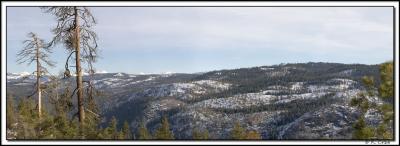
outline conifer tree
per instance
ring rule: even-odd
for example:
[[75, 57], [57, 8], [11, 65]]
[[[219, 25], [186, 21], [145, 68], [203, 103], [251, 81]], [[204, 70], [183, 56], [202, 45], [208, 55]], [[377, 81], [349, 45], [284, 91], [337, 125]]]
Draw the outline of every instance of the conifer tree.
[[117, 119], [113, 116], [109, 124], [109, 127], [105, 129], [108, 129], [106, 130], [108, 134], [110, 139], [118, 139], [119, 134], [117, 128]]
[[374, 135], [374, 133], [373, 128], [367, 125], [366, 125], [364, 117], [363, 116], [358, 119], [358, 120], [353, 126], [355, 130], [353, 133], [353, 138], [356, 139], [369, 139], [373, 137]]
[[132, 138], [132, 133], [131, 133], [129, 125], [127, 121], [125, 121], [123, 127], [122, 131], [123, 135], [123, 139], [132, 139], [133, 137]]
[[389, 99], [394, 97], [394, 88], [393, 90], [394, 84], [393, 67], [393, 62], [387, 62], [380, 65], [380, 73], [381, 83], [379, 87], [379, 94], [381, 98], [386, 99], [390, 98]]
[[235, 122], [234, 126], [231, 132], [231, 139], [245, 139], [246, 137], [246, 133], [245, 129], [241, 126], [239, 122]]
[[260, 134], [256, 131], [254, 130], [249, 130], [251, 131], [247, 131], [246, 135], [246, 139], [251, 140], [258, 140], [262, 139]]
[[[98, 128], [101, 122], [101, 116], [97, 114], [100, 111], [95, 102], [94, 97], [95, 96], [99, 97], [100, 96], [100, 92], [96, 91], [93, 91], [96, 89], [92, 89], [95, 87], [88, 87], [89, 92], [85, 92], [87, 93], [88, 101], [85, 109], [88, 113], [85, 118], [84, 126], [84, 130], [83, 132], [87, 139], [95, 139], [99, 138]], [[95, 92], [93, 93], [90, 92]]]
[[163, 116], [162, 120], [161, 121], [161, 125], [157, 130], [155, 133], [155, 138], [157, 139], [166, 140], [170, 140], [174, 139], [174, 136], [171, 130], [170, 129], [168, 120], [166, 116]]
[[380, 75], [381, 83], [378, 90], [379, 97], [385, 101], [387, 101], [383, 104], [378, 106], [378, 110], [382, 115], [382, 121], [380, 125], [378, 126], [377, 131], [377, 138], [380, 139], [392, 139], [393, 137], [393, 128], [394, 110], [393, 106], [394, 94], [394, 85], [393, 66], [393, 62], [387, 62], [380, 65]]
[[35, 114], [37, 114], [35, 109], [34, 111], [34, 104], [32, 101], [32, 99], [28, 99], [22, 98], [19, 102], [17, 107], [18, 113], [17, 121], [18, 123], [18, 128], [16, 129], [17, 133], [17, 139], [37, 139], [37, 133], [39, 133], [35, 130], [35, 126], [37, 123], [38, 116]]
[[192, 132], [192, 138], [198, 140], [204, 140], [209, 138], [209, 134], [207, 129], [206, 128], [203, 132], [199, 131], [196, 127]]
[[[377, 90], [376, 88], [373, 77], [363, 77], [362, 80], [367, 91], [360, 93], [358, 97], [352, 98], [350, 105], [354, 106], [359, 108], [361, 112], [360, 118], [358, 120], [353, 126], [354, 129], [353, 136], [354, 139], [391, 139], [393, 136], [393, 129], [392, 125], [393, 119], [393, 100], [394, 96], [393, 83], [393, 62], [387, 62], [380, 65], [381, 82]], [[377, 109], [380, 113], [382, 115], [381, 120], [382, 121], [376, 128], [366, 124], [364, 116], [369, 109]], [[370, 103], [367, 97], [377, 96], [382, 99], [384, 103], [380, 105], [376, 105], [376, 103]]]
[[[50, 104], [53, 106], [54, 111], [53, 122], [55, 129], [56, 129], [54, 133], [53, 133], [57, 139], [77, 139], [78, 137], [78, 133], [79, 129], [77, 126], [78, 124], [76, 120], [72, 119], [68, 116], [72, 113], [73, 109], [72, 98], [71, 93], [72, 95], [71, 86], [69, 82], [64, 83], [59, 80], [62, 76], [63, 75], [58, 75], [60, 76], [51, 76], [51, 81], [47, 83], [48, 89], [47, 87], [46, 91], [48, 94]], [[59, 91], [60, 87], [64, 87], [63, 92]]]
[[139, 135], [138, 139], [143, 140], [153, 139], [152, 138], [152, 137], [150, 133], [147, 129], [145, 123], [143, 122], [145, 121], [141, 122], [139, 129]]
[[16, 117], [15, 112], [14, 98], [11, 95], [7, 94], [7, 98], [6, 102], [7, 100], [6, 111], [7, 109], [6, 114], [6, 125], [7, 129], [14, 129], [14, 126], [13, 126], [16, 122], [15, 115]]
[[16, 129], [18, 128], [17, 123], [17, 119], [18, 113], [16, 113], [14, 98], [14, 97], [7, 93], [6, 98], [7, 105], [6, 106], [6, 128], [7, 132], [6, 137], [8, 139], [16, 139], [16, 135], [17, 133]]

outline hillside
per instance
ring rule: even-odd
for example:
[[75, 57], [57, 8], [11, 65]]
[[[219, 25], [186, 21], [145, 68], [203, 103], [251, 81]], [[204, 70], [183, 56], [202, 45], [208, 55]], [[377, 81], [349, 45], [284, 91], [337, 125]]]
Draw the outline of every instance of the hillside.
[[[96, 88], [104, 94], [96, 99], [101, 110], [101, 114], [104, 118], [103, 122], [107, 123], [114, 115], [119, 121], [121, 127], [124, 120], [128, 121], [132, 127], [138, 127], [140, 121], [144, 121], [152, 132], [159, 126], [159, 122], [162, 115], [167, 115], [176, 138], [181, 139], [190, 139], [193, 128], [207, 129], [211, 137], [217, 139], [229, 139], [228, 134], [237, 120], [248, 130], [255, 130], [261, 133], [263, 139], [347, 139], [351, 138], [351, 126], [356, 120], [359, 114], [357, 110], [348, 105], [349, 99], [355, 96], [364, 89], [360, 82], [361, 76], [370, 75], [379, 78], [378, 66], [372, 65], [325, 63], [302, 63], [298, 64], [284, 64], [269, 66], [212, 71], [204, 73], [190, 74], [157, 74], [139, 75], [123, 73], [111, 73], [95, 74], [94, 81]], [[26, 74], [22, 75], [13, 73], [7, 73], [7, 92], [18, 99], [28, 95], [32, 89], [34, 78]], [[366, 116], [369, 123], [376, 124], [377, 114], [370, 110]], [[63, 85], [73, 85], [74, 78], [62, 80]], [[375, 97], [369, 97], [372, 102], [380, 103], [379, 99]], [[46, 78], [45, 82], [49, 82], [51, 78]]]

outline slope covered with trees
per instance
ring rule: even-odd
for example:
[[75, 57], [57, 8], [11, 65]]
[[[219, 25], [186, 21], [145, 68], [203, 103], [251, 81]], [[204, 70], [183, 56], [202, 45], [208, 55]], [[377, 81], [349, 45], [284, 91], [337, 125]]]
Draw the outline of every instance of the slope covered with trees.
[[[57, 24], [52, 30], [53, 38], [47, 43], [33, 33], [29, 33], [26, 45], [18, 54], [20, 63], [36, 63], [35, 75], [22, 75], [7, 73], [7, 139], [77, 139], [96, 140], [100, 139], [115, 140], [160, 140], [189, 139], [194, 140], [217, 139], [246, 140], [275, 139], [393, 139], [394, 90], [393, 63], [389, 62], [378, 65], [327, 63], [298, 63], [214, 71], [192, 74], [160, 74], [138, 75], [122, 73], [114, 73], [96, 74], [94, 65], [98, 57], [97, 35], [93, 28], [96, 21], [89, 8], [72, 6], [73, 7], [42, 7], [43, 11], [54, 16]], [[54, 66], [49, 57], [51, 49], [58, 44], [62, 44], [67, 51], [64, 69], [60, 75], [51, 75], [44, 66]], [[33, 91], [29, 95], [26, 91]], [[30, 97], [37, 95], [35, 99]]]

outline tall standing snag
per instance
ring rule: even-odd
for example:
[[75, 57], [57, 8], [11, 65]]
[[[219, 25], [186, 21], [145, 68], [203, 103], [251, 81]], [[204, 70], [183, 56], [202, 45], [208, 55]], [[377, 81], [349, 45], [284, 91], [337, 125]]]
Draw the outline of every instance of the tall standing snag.
[[29, 39], [24, 41], [23, 43], [27, 45], [17, 54], [18, 59], [17, 60], [18, 64], [27, 63], [29, 66], [32, 62], [36, 62], [36, 71], [33, 73], [36, 73], [36, 89], [33, 95], [37, 92], [38, 98], [38, 115], [40, 119], [42, 115], [41, 92], [42, 85], [41, 87], [40, 79], [44, 73], [48, 72], [48, 70], [43, 66], [41, 62], [44, 62], [45, 65], [52, 67], [54, 66], [54, 62], [50, 61], [48, 53], [52, 53], [50, 49], [50, 48], [45, 47], [44, 42], [44, 40], [39, 38], [35, 33], [31, 32], [27, 35]]
[[73, 53], [75, 53], [75, 61], [76, 79], [78, 106], [79, 121], [82, 126], [85, 118], [84, 105], [83, 91], [82, 67], [81, 63], [87, 63], [89, 67], [88, 71], [92, 73], [93, 69], [91, 64], [96, 61], [97, 55], [97, 36], [95, 32], [91, 30], [92, 26], [96, 24], [95, 20], [88, 8], [84, 7], [45, 7], [42, 8], [46, 13], [50, 13], [54, 15], [58, 23], [56, 27], [51, 31], [54, 35], [53, 40], [49, 43], [47, 47], [50, 47], [58, 43], [62, 43], [70, 53], [70, 54], [66, 62], [65, 70], [66, 69], [65, 75], [70, 76], [70, 73], [68, 63], [70, 58]]

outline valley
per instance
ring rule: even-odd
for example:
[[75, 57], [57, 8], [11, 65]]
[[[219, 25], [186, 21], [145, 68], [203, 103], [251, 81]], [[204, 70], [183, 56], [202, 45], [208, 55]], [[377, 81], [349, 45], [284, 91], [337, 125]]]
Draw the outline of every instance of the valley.
[[[379, 79], [379, 70], [377, 65], [346, 64], [332, 63], [298, 63], [225, 70], [212, 71], [203, 73], [183, 74], [178, 73], [160, 74], [148, 74], [144, 75], [121, 73], [98, 73], [91, 77], [97, 90], [102, 93], [96, 99], [102, 118], [102, 123], [108, 123], [112, 116], [119, 120], [118, 127], [122, 127], [123, 122], [127, 121], [131, 127], [138, 127], [141, 122], [145, 123], [152, 133], [158, 127], [163, 116], [167, 117], [176, 139], [192, 139], [192, 129], [207, 129], [210, 135], [210, 139], [229, 139], [229, 133], [237, 121], [246, 129], [257, 131], [263, 139], [351, 139], [352, 125], [360, 115], [359, 109], [349, 106], [350, 100], [361, 92], [365, 90], [361, 82], [361, 76], [373, 76]], [[35, 77], [31, 77], [26, 74], [7, 73], [7, 92], [17, 99], [26, 96], [31, 92]], [[367, 123], [375, 125], [380, 115], [371, 110], [366, 116]], [[75, 77], [60, 80], [61, 86], [74, 86]], [[368, 97], [370, 101], [379, 104], [381, 99], [375, 97]], [[46, 84], [53, 81], [49, 76], [42, 81]], [[138, 128], [132, 128], [134, 133], [138, 131]], [[84, 76], [84, 80], [88, 80], [90, 76]], [[72, 102], [76, 104], [75, 97]]]

